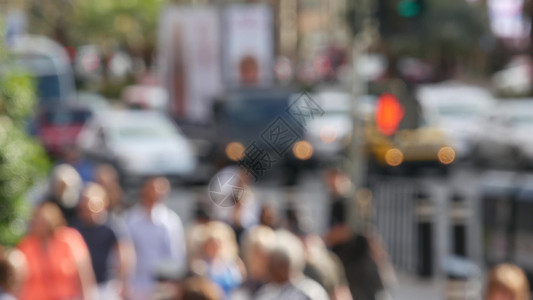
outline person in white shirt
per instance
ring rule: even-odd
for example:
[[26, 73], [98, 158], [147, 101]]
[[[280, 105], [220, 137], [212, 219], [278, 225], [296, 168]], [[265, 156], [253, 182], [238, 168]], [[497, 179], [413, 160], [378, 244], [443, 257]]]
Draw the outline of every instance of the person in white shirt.
[[181, 220], [177, 214], [165, 205], [162, 201], [168, 193], [170, 188], [169, 182], [164, 178], [160, 177], [147, 180], [142, 189], [140, 203], [130, 209], [126, 216], [126, 222], [136, 255], [136, 265], [130, 284], [131, 289], [129, 294], [131, 299], [150, 299], [156, 285], [156, 275], [163, 270], [177, 273], [186, 267], [186, 246], [183, 227]]

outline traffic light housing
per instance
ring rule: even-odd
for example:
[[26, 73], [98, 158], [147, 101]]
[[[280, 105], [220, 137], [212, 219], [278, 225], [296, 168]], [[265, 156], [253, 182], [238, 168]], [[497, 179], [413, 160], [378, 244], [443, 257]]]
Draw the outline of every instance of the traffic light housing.
[[377, 101], [377, 105], [375, 115], [376, 126], [379, 131], [385, 135], [390, 136], [396, 133], [403, 118], [405, 110], [403, 106], [395, 95], [390, 93], [384, 93], [379, 97]]
[[419, 16], [423, 13], [425, 6], [424, 0], [400, 0], [397, 5], [396, 9], [399, 16], [406, 18], [413, 18]]

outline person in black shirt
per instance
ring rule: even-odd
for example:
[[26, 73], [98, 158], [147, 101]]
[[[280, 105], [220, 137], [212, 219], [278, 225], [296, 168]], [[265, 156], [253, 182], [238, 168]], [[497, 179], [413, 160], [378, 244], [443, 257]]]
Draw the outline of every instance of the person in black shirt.
[[[83, 191], [78, 208], [78, 217], [73, 225], [82, 235], [88, 247], [99, 290], [100, 299], [116, 299], [120, 298], [120, 294], [124, 292], [125, 274], [125, 254], [120, 252], [119, 239], [108, 220], [107, 205], [107, 196], [105, 191], [99, 184], [89, 183]], [[118, 281], [113, 279], [111, 273], [112, 268], [111, 259], [116, 257], [118, 261], [114, 264], [118, 266]]]
[[376, 232], [364, 228], [360, 228], [355, 233], [350, 227], [348, 223], [348, 205], [346, 196], [351, 188], [350, 180], [347, 175], [336, 169], [327, 170], [326, 177], [326, 183], [331, 195], [331, 206], [329, 222], [329, 229], [325, 237], [325, 242], [330, 248], [339, 258], [343, 264], [348, 285], [353, 298], [361, 300], [372, 300], [377, 299], [379, 294], [384, 292], [385, 287], [381, 276], [382, 270], [390, 270], [387, 256], [385, 251]]
[[348, 241], [351, 235], [347, 220], [347, 205], [346, 194], [344, 190], [348, 187], [349, 181], [347, 177], [337, 169], [329, 169], [325, 175], [325, 180], [331, 199], [329, 221], [328, 219], [329, 230], [326, 235], [325, 240], [326, 244], [331, 248], [334, 253], [338, 255], [340, 247]]

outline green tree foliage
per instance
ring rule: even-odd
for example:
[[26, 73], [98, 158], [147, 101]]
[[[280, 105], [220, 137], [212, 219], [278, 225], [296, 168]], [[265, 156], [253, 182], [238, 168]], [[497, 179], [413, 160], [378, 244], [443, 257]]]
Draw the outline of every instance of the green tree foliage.
[[88, 43], [93, 43], [100, 46], [104, 49], [112, 49], [118, 46], [127, 48], [131, 53], [136, 54], [149, 60], [155, 45], [159, 13], [165, 0], [117, 0], [113, 1], [107, 0], [78, 0], [74, 6], [74, 11], [72, 27], [72, 36], [77, 44]]
[[4, 39], [2, 27], [0, 25], [0, 63], [2, 70], [0, 77], [0, 244], [14, 244], [24, 231], [24, 220], [28, 213], [28, 205], [25, 197], [28, 191], [36, 182], [44, 177], [49, 165], [44, 149], [33, 139], [29, 137], [26, 131], [28, 119], [34, 111], [35, 103], [34, 82], [28, 74], [10, 65], [11, 60], [3, 44]]

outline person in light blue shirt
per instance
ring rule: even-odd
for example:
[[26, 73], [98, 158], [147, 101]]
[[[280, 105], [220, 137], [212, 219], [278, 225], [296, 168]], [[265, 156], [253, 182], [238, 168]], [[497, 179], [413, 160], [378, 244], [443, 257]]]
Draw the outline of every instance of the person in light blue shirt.
[[130, 209], [126, 216], [126, 222], [136, 255], [136, 264], [133, 276], [130, 283], [130, 299], [150, 299], [156, 285], [156, 278], [162, 271], [177, 273], [186, 266], [186, 247], [182, 222], [178, 215], [166, 206], [162, 201], [169, 191], [169, 182], [164, 178], [151, 178], [143, 186], [140, 203]]

